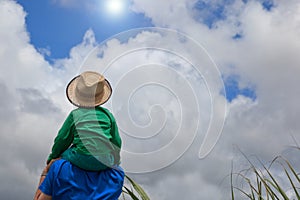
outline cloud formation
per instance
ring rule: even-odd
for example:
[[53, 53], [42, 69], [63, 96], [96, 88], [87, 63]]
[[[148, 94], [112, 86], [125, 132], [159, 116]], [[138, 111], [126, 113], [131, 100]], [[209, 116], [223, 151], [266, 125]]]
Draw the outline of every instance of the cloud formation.
[[[210, 168], [216, 173], [220, 170], [219, 166], [223, 166], [222, 175], [211, 173], [207, 179], [201, 177], [196, 185], [200, 185], [202, 181], [208, 183], [210, 179], [215, 179], [214, 185], [230, 172], [230, 160], [234, 157], [239, 164], [240, 161], [232, 145], [237, 145], [247, 154], [254, 154], [267, 161], [280, 154], [290, 145], [294, 144], [290, 134], [292, 134], [299, 140], [298, 134], [299, 126], [296, 121], [300, 112], [296, 102], [300, 94], [296, 85], [300, 83], [299, 58], [296, 54], [299, 50], [299, 3], [295, 1], [289, 3], [280, 1], [276, 2], [271, 10], [266, 10], [260, 1], [250, 1], [246, 2], [234, 1], [222, 7], [224, 16], [214, 20], [210, 28], [207, 24], [199, 23], [198, 17], [208, 10], [197, 9], [198, 16], [191, 15], [188, 9], [192, 8], [196, 1], [176, 1], [175, 5], [173, 1], [164, 1], [158, 10], [148, 1], [135, 1], [134, 8], [137, 12], [142, 12], [153, 21], [154, 25], [167, 27], [183, 31], [201, 43], [205, 47], [216, 63], [224, 76], [237, 75], [242, 78], [239, 81], [241, 88], [254, 85], [257, 97], [255, 101], [244, 96], [239, 96], [230, 103], [227, 119], [221, 138], [214, 150], [206, 159], [199, 161], [182, 157], [183, 160], [187, 159], [186, 163], [205, 165], [209, 167], [203, 168], [196, 165], [188, 168], [186, 172], [174, 175], [170, 169], [169, 174], [182, 185], [189, 185], [189, 181], [183, 181], [185, 176], [196, 172], [206, 174]], [[190, 194], [189, 199], [203, 199], [207, 193], [204, 188], [195, 186], [194, 191], [203, 191], [198, 195]], [[153, 179], [159, 184], [165, 185], [169, 192], [178, 189], [171, 184], [164, 184], [163, 180]], [[229, 198], [229, 194], [225, 197], [221, 195], [226, 193], [221, 192], [219, 187], [209, 196], [220, 194], [219, 200]], [[216, 6], [216, 2], [198, 1], [208, 4], [212, 7]], [[164, 196], [165, 200], [173, 197], [171, 192]], [[239, 34], [238, 38], [233, 37]], [[214, 159], [214, 162], [208, 158]]]
[[82, 56], [93, 48], [92, 36], [88, 30], [85, 38], [89, 37], [91, 40], [87, 41], [84, 38], [82, 43], [72, 49], [70, 53], [70, 58], [59, 60], [58, 59], [52, 67], [30, 42], [30, 35], [26, 29], [25, 18], [26, 14], [21, 6], [14, 1], [1, 0], [0, 3], [0, 40], [1, 44], [0, 51], [1, 68], [0, 69], [0, 86], [1, 96], [0, 105], [1, 145], [0, 149], [1, 153], [0, 172], [1, 182], [0, 190], [1, 198], [6, 199], [31, 199], [34, 194], [39, 175], [58, 129], [71, 108], [64, 96], [64, 89], [67, 82], [77, 73], [78, 67], [82, 61]]

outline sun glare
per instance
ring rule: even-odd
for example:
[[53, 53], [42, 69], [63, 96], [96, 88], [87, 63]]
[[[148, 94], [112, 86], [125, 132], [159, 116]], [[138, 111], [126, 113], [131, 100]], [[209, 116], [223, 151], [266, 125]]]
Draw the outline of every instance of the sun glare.
[[123, 3], [124, 0], [107, 0], [107, 8], [110, 13], [117, 14], [122, 12], [124, 6]]

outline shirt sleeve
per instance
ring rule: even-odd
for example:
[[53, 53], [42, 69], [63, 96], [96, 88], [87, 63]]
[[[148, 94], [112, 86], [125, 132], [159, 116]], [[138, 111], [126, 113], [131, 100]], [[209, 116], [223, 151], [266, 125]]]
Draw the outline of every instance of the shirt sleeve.
[[53, 159], [57, 158], [72, 144], [74, 137], [73, 131], [75, 130], [75, 129], [73, 117], [72, 111], [66, 119], [58, 133], [54, 141], [54, 143], [52, 147], [52, 151], [47, 160], [47, 164], [48, 163]]
[[108, 109], [101, 107], [103, 111], [107, 114], [110, 119], [111, 127], [110, 133], [111, 137], [110, 142], [112, 142], [118, 149], [120, 151], [122, 143], [121, 137], [120, 137], [117, 124], [115, 119], [113, 115]]

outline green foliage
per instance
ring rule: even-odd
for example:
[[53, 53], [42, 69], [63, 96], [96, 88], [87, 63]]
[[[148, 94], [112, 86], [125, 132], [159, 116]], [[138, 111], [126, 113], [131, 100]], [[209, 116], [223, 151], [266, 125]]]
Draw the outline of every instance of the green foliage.
[[[300, 179], [299, 175], [289, 161], [284, 158], [279, 156], [274, 159], [268, 168], [262, 162], [258, 160], [260, 164], [260, 167], [255, 166], [246, 155], [243, 154], [249, 163], [250, 164], [250, 168], [246, 170], [236, 173], [231, 172], [231, 196], [232, 200], [234, 200], [237, 192], [246, 197], [246, 199], [257, 200], [289, 200], [287, 192], [291, 195], [300, 200], [299, 191]], [[271, 168], [275, 163], [281, 165], [281, 171], [288, 182], [290, 187], [284, 187], [278, 178], [276, 178], [275, 174], [271, 172]], [[242, 182], [238, 186], [234, 186], [233, 181], [234, 176]], [[244, 183], [246, 183], [246, 187], [242, 187]]]
[[[119, 200], [124, 200], [129, 199], [125, 197], [127, 197], [131, 198], [133, 200], [150, 200], [150, 199], [146, 193], [141, 186], [137, 184], [134, 180], [129, 177], [130, 176], [125, 175], [126, 180], [128, 181], [130, 185], [128, 186], [123, 186], [122, 198]], [[128, 188], [129, 187], [131, 188]]]

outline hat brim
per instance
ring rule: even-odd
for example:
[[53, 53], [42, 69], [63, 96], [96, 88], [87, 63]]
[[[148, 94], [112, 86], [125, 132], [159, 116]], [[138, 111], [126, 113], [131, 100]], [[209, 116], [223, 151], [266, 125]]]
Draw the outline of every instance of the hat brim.
[[112, 89], [110, 84], [108, 80], [106, 78], [104, 83], [102, 95], [91, 99], [92, 98], [86, 99], [78, 98], [78, 94], [76, 94], [76, 86], [80, 75], [78, 75], [70, 81], [66, 89], [66, 95], [69, 101], [74, 105], [78, 107], [82, 107], [89, 108], [95, 107], [103, 104], [108, 101], [111, 96], [112, 92]]

